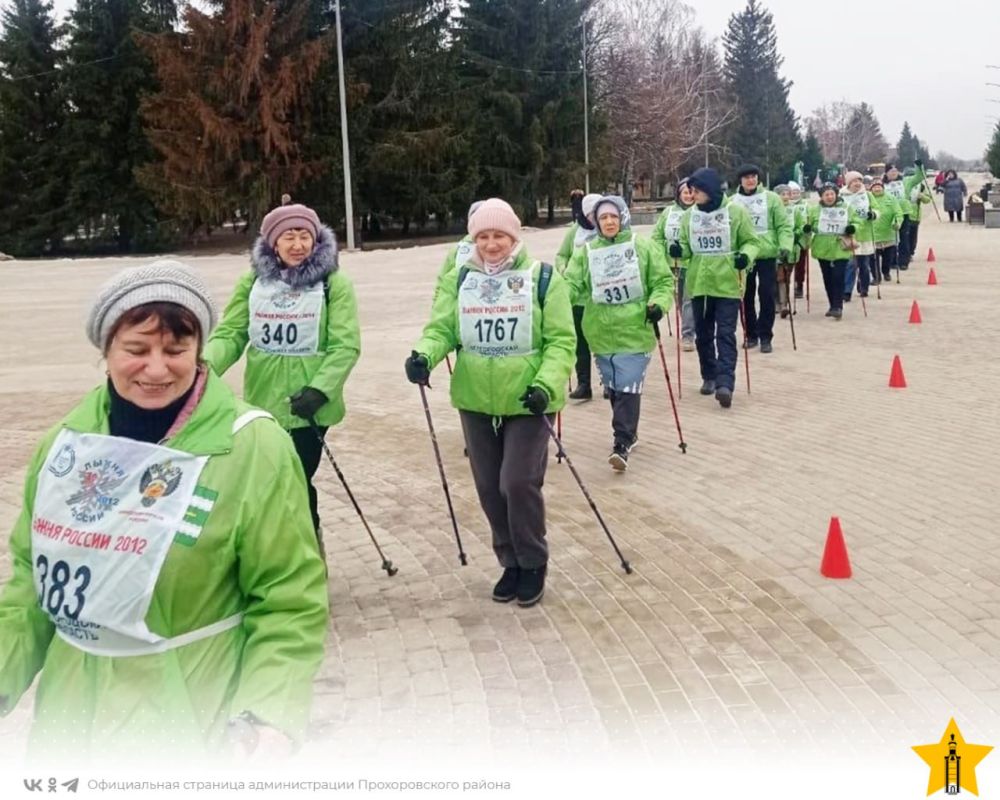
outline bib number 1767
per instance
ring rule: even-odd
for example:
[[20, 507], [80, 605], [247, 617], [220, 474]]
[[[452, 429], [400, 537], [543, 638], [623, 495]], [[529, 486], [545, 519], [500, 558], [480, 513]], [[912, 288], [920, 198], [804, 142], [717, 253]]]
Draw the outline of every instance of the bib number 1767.
[[513, 341], [519, 320], [516, 316], [507, 318], [487, 319], [476, 320], [475, 327], [480, 345], [495, 342]]

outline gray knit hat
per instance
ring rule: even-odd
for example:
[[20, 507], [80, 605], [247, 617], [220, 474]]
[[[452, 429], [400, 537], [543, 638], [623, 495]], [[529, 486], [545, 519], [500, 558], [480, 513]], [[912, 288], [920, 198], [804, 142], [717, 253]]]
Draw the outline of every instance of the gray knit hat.
[[188, 309], [199, 322], [202, 341], [206, 339], [218, 320], [218, 311], [208, 289], [192, 269], [177, 260], [163, 259], [147, 265], [122, 270], [101, 287], [87, 319], [86, 328], [88, 339], [103, 352], [107, 337], [120, 317], [129, 310], [144, 304], [156, 302], [174, 303]]

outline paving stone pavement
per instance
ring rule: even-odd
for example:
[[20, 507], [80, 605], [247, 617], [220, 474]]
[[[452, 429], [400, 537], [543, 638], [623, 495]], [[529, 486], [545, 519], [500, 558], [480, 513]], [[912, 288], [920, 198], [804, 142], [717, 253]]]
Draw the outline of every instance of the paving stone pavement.
[[[1000, 597], [995, 512], [998, 424], [992, 401], [1000, 392], [991, 301], [1000, 291], [999, 232], [938, 222], [925, 212], [918, 257], [901, 279], [869, 298], [867, 319], [856, 297], [839, 324], [824, 318], [820, 272], [813, 264], [811, 314], [800, 304], [796, 322], [799, 351], [793, 353], [786, 323], [777, 320], [774, 354], [751, 353], [752, 394], [747, 394], [740, 362], [734, 406], [727, 412], [698, 394], [697, 354], [683, 352], [683, 397], [679, 406], [688, 453], [680, 452], [658, 360], [654, 358], [644, 400], [639, 446], [625, 475], [613, 475], [606, 462], [611, 439], [609, 408], [599, 400], [570, 407], [564, 415], [564, 443], [635, 572], [626, 576], [566, 467], [552, 459], [545, 488], [552, 558], [547, 594], [541, 606], [527, 610], [491, 603], [489, 593], [498, 572], [465, 459], [457, 415], [448, 403], [446, 370], [435, 371], [430, 399], [469, 564], [460, 567], [417, 391], [404, 380], [402, 364], [428, 315], [432, 282], [447, 249], [442, 246], [346, 254], [341, 261], [357, 285], [363, 328], [363, 356], [347, 387], [348, 417], [327, 439], [398, 576], [388, 579], [331, 468], [323, 464], [317, 477], [330, 567], [331, 626], [325, 662], [317, 679], [312, 736], [340, 759], [381, 756], [433, 743], [454, 751], [641, 754], [656, 758], [684, 751], [844, 748], [845, 753], [931, 740], [952, 715], [975, 742], [1000, 739]], [[99, 281], [136, 258], [2, 264], [7, 290], [0, 299], [0, 527], [9, 531], [19, 510], [24, 467], [41, 433], [103, 375], [101, 363], [81, 332], [87, 304]], [[854, 569], [852, 580], [830, 581], [817, 570], [830, 515], [841, 517]], [[221, 304], [246, 264], [244, 255], [193, 258]], [[0, 748], [17, 748], [31, 714], [28, 700], [0, 725]], [[564, 230], [527, 232], [529, 252], [551, 258]], [[890, 360], [900, 354], [910, 388], [887, 389]], [[936, 249], [939, 286], [926, 286], [928, 245]], [[920, 301], [923, 325], [906, 324], [912, 300]], [[664, 339], [676, 389], [675, 340]], [[0, 580], [10, 571], [5, 541], [0, 547]], [[235, 368], [226, 378], [238, 389], [242, 372]]]

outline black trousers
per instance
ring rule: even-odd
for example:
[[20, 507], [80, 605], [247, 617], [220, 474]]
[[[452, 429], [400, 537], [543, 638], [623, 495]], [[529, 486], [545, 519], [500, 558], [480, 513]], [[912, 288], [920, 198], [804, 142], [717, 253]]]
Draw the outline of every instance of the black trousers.
[[957, 214], [957, 220], [962, 223], [962, 213], [964, 212], [960, 209], [956, 211], [948, 211], [949, 218], [949, 222], [954, 222]]
[[830, 309], [842, 309], [844, 300], [844, 287], [848, 260], [846, 259], [832, 261], [819, 259]]
[[911, 221], [911, 260], [916, 253], [920, 223], [919, 221]]
[[636, 441], [641, 407], [641, 394], [629, 393], [609, 390], [608, 394], [612, 409], [612, 424], [614, 443], [630, 446]]
[[581, 385], [590, 386], [592, 365], [591, 352], [583, 332], [582, 323], [585, 308], [581, 306], [573, 306], [572, 310], [576, 335], [576, 367], [577, 383]]
[[717, 387], [727, 388], [732, 391], [735, 387], [735, 372], [738, 355], [736, 340], [736, 329], [740, 305], [740, 299], [702, 296], [692, 298], [696, 329], [696, 345], [699, 357], [702, 380], [713, 380]]
[[533, 569], [546, 565], [548, 558], [544, 503], [542, 490], [548, 459], [549, 434], [545, 422], [540, 417], [532, 415], [503, 417], [496, 426], [494, 416], [462, 410], [460, 415], [474, 481], [481, 506], [491, 527], [493, 548], [501, 566]]
[[[769, 341], [773, 338], [773, 330], [777, 292], [776, 269], [776, 259], [757, 259], [753, 270], [748, 271], [745, 298], [745, 321], [748, 338]], [[759, 311], [755, 303], [759, 299]]]
[[902, 268], [908, 267], [913, 254], [913, 224], [909, 217], [905, 215], [899, 231], [899, 241], [897, 251], [897, 256], [899, 260], [899, 266]]
[[896, 266], [897, 250], [897, 246], [889, 246], [877, 251], [877, 255], [878, 265], [881, 271], [884, 280], [889, 280], [891, 277], [891, 270]]
[[[322, 444], [311, 427], [294, 428], [289, 432], [305, 473], [310, 509], [314, 528], [318, 534], [320, 522], [318, 511], [318, 499], [316, 490], [313, 484], [313, 478], [318, 468], [323, 453]], [[320, 432], [324, 437], [328, 429], [327, 427], [319, 427]]]

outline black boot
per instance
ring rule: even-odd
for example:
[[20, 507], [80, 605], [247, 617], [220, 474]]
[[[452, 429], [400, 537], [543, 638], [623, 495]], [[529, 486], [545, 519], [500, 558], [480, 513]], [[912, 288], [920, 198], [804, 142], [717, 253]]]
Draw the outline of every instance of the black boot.
[[569, 399], [576, 400], [589, 400], [593, 398], [593, 393], [590, 384], [579, 383], [575, 389], [568, 395]]
[[704, 380], [702, 385], [699, 391], [701, 395], [709, 396], [715, 393], [715, 380]]
[[520, 569], [516, 592], [518, 606], [529, 607], [540, 601], [544, 593], [544, 587], [547, 568], [547, 564], [534, 569]]
[[504, 603], [509, 602], [517, 597], [517, 591], [519, 584], [521, 570], [517, 567], [507, 567], [504, 571], [500, 579], [494, 587], [492, 597], [494, 601]]
[[722, 408], [727, 408], [731, 407], [733, 394], [731, 389], [723, 387], [716, 388], [715, 396], [717, 400]]

